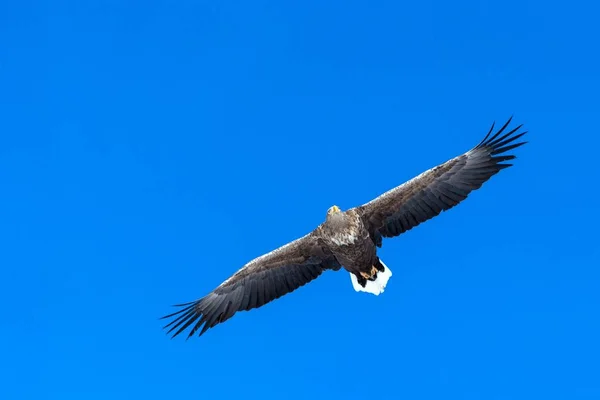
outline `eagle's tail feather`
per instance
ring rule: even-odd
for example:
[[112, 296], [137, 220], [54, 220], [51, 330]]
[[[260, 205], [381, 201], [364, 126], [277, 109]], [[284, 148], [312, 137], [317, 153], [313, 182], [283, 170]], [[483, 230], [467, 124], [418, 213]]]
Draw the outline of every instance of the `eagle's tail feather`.
[[377, 264], [379, 264], [374, 267], [378, 270], [375, 275], [373, 280], [368, 280], [362, 277], [363, 276], [358, 277], [354, 274], [350, 272], [351, 281], [354, 289], [358, 292], [362, 291], [376, 295], [383, 293], [388, 281], [392, 275], [392, 271], [379, 259]]

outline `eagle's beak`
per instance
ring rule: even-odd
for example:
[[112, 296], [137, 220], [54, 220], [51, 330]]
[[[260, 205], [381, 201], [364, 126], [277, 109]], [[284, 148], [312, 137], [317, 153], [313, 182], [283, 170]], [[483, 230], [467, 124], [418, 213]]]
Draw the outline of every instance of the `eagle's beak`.
[[340, 212], [340, 208], [338, 206], [334, 205], [332, 208], [332, 213], [336, 213]]

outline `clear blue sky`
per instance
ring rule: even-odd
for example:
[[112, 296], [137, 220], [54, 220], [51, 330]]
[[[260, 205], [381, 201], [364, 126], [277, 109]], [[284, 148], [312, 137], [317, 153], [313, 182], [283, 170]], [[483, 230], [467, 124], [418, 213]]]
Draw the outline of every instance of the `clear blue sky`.
[[[163, 399], [167, 398], [358, 399], [600, 399], [600, 251], [598, 247], [598, 165], [600, 90], [598, 7], [535, 1], [472, 2], [246, 1], [116, 1], [0, 2], [0, 247], [1, 353], [0, 396], [4, 399]], [[332, 203], [349, 209], [476, 145], [494, 120], [502, 123], [511, 115], [528, 129], [529, 144], [516, 150], [516, 165], [498, 175], [458, 207], [393, 240], [387, 240], [379, 254], [395, 274], [381, 297], [354, 292], [347, 272], [327, 273], [312, 283], [260, 309], [238, 315], [199, 338], [169, 340], [158, 318], [171, 310], [170, 305], [202, 297], [248, 261], [314, 229]], [[361, 359], [363, 347], [384, 346], [373, 359]]]

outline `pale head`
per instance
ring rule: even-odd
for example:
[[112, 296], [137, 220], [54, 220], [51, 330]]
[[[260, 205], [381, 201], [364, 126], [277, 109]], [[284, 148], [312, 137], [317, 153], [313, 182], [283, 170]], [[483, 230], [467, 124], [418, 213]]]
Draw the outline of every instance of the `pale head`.
[[327, 211], [327, 218], [331, 217], [331, 216], [336, 214], [341, 213], [341, 209], [336, 205], [332, 205]]

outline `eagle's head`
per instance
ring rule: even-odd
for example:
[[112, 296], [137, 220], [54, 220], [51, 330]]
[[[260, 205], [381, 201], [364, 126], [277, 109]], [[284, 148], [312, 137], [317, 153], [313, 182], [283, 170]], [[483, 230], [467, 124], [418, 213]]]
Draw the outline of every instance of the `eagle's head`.
[[327, 235], [336, 235], [340, 233], [348, 234], [353, 235], [353, 232], [356, 228], [356, 224], [352, 216], [346, 212], [342, 211], [337, 205], [332, 205], [327, 211], [326, 221], [324, 222], [323, 227], [325, 230]]
[[327, 219], [336, 214], [338, 214], [342, 212], [340, 208], [336, 205], [332, 205], [327, 211]]

